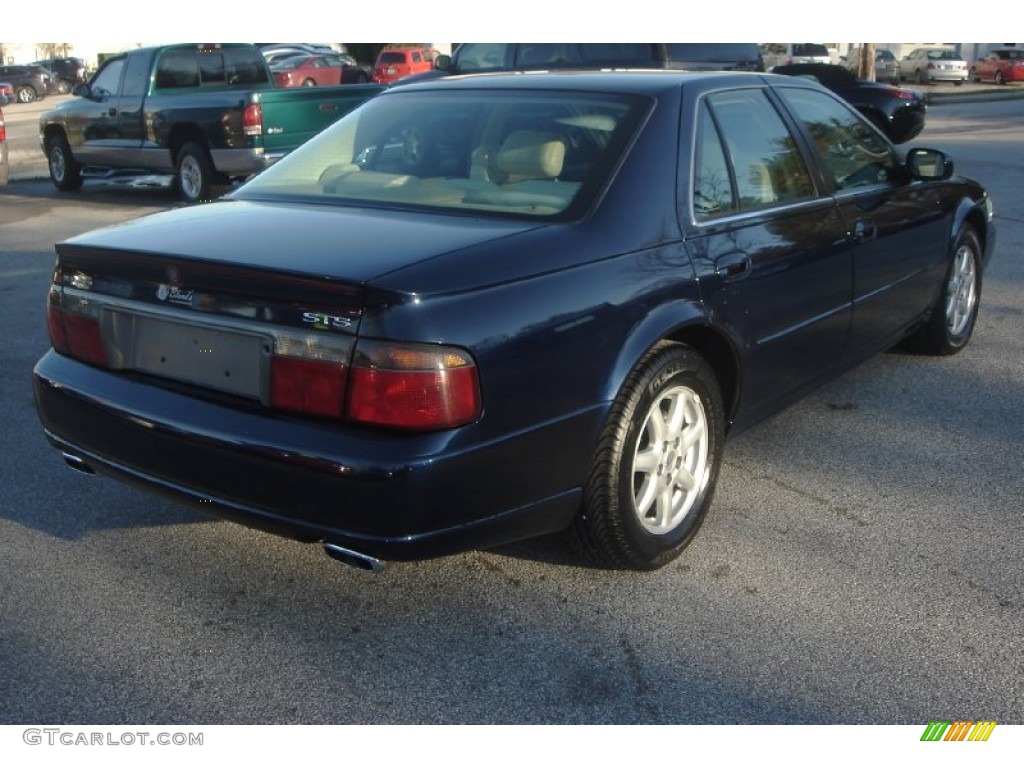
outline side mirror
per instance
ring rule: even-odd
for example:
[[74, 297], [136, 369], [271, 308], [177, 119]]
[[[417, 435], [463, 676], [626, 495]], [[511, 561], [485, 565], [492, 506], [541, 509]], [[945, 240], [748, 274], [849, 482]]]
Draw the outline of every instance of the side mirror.
[[927, 180], [934, 181], [950, 179], [954, 172], [954, 164], [952, 158], [943, 152], [938, 150], [921, 148], [913, 148], [907, 154], [905, 165], [912, 178], [916, 180]]
[[73, 95], [85, 98], [91, 98], [92, 95], [90, 86], [86, 83], [81, 83], [83, 84], [76, 85], [72, 91]]
[[453, 64], [451, 56], [444, 54], [438, 54], [434, 60], [434, 69], [447, 71], [453, 69]]

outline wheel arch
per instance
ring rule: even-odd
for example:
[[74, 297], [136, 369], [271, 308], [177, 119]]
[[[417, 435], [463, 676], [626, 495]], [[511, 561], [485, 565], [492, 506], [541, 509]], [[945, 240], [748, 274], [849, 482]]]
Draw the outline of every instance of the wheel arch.
[[605, 395], [609, 402], [616, 397], [630, 374], [649, 351], [661, 343], [674, 343], [690, 347], [703, 357], [711, 367], [718, 381], [726, 413], [726, 424], [731, 423], [739, 402], [740, 364], [735, 344], [723, 330], [711, 324], [702, 305], [694, 300], [662, 307], [649, 314], [634, 329], [622, 347], [612, 372]]
[[198, 125], [191, 123], [182, 123], [173, 127], [167, 138], [167, 145], [171, 155], [172, 166], [176, 165], [179, 152], [186, 143], [196, 143], [205, 148], [209, 153], [209, 143]]
[[989, 252], [989, 241], [990, 233], [984, 210], [976, 201], [964, 199], [955, 214], [950, 236], [949, 246], [952, 251], [965, 226], [970, 226], [974, 231], [978, 239], [981, 250], [981, 256], [984, 264], [985, 257]]
[[69, 139], [65, 126], [60, 123], [49, 122], [43, 127], [42, 140], [44, 152], [49, 143], [55, 136], [62, 135], [66, 140]]

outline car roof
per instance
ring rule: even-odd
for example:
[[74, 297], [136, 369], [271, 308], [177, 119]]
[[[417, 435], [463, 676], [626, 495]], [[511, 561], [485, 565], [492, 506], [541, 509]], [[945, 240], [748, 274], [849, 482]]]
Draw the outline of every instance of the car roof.
[[655, 94], [684, 85], [713, 88], [724, 85], [762, 85], [768, 83], [779, 85], [791, 85], [796, 81], [792, 77], [755, 72], [712, 72], [652, 69], [590, 70], [527, 71], [456, 75], [392, 86], [391, 91], [450, 89], [522, 89], [567, 90], [648, 94]]

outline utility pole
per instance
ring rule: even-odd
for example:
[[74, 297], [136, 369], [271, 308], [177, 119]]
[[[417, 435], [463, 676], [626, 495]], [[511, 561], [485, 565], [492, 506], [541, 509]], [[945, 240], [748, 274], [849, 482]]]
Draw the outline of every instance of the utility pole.
[[876, 76], [875, 67], [875, 49], [876, 47], [874, 43], [863, 43], [859, 49], [859, 59], [857, 67], [858, 77], [863, 80], [874, 81]]

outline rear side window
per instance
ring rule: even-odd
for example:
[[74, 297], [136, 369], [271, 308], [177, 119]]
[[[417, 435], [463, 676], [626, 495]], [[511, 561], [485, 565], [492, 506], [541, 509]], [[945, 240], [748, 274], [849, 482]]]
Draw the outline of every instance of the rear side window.
[[[709, 95], [702, 105], [700, 142], [695, 170], [695, 217], [700, 220], [737, 210], [744, 211], [812, 197], [815, 193], [806, 165], [793, 136], [763, 91], [759, 89], [743, 89]], [[722, 151], [731, 187], [728, 196], [717, 190], [722, 174], [720, 161], [713, 145], [715, 140], [705, 127], [711, 120], [722, 142]], [[705, 194], [716, 202], [709, 207], [704, 198]]]
[[199, 68], [195, 50], [177, 50], [165, 51], [160, 58], [157, 69], [156, 82], [156, 87], [162, 89], [194, 87], [199, 86]]

